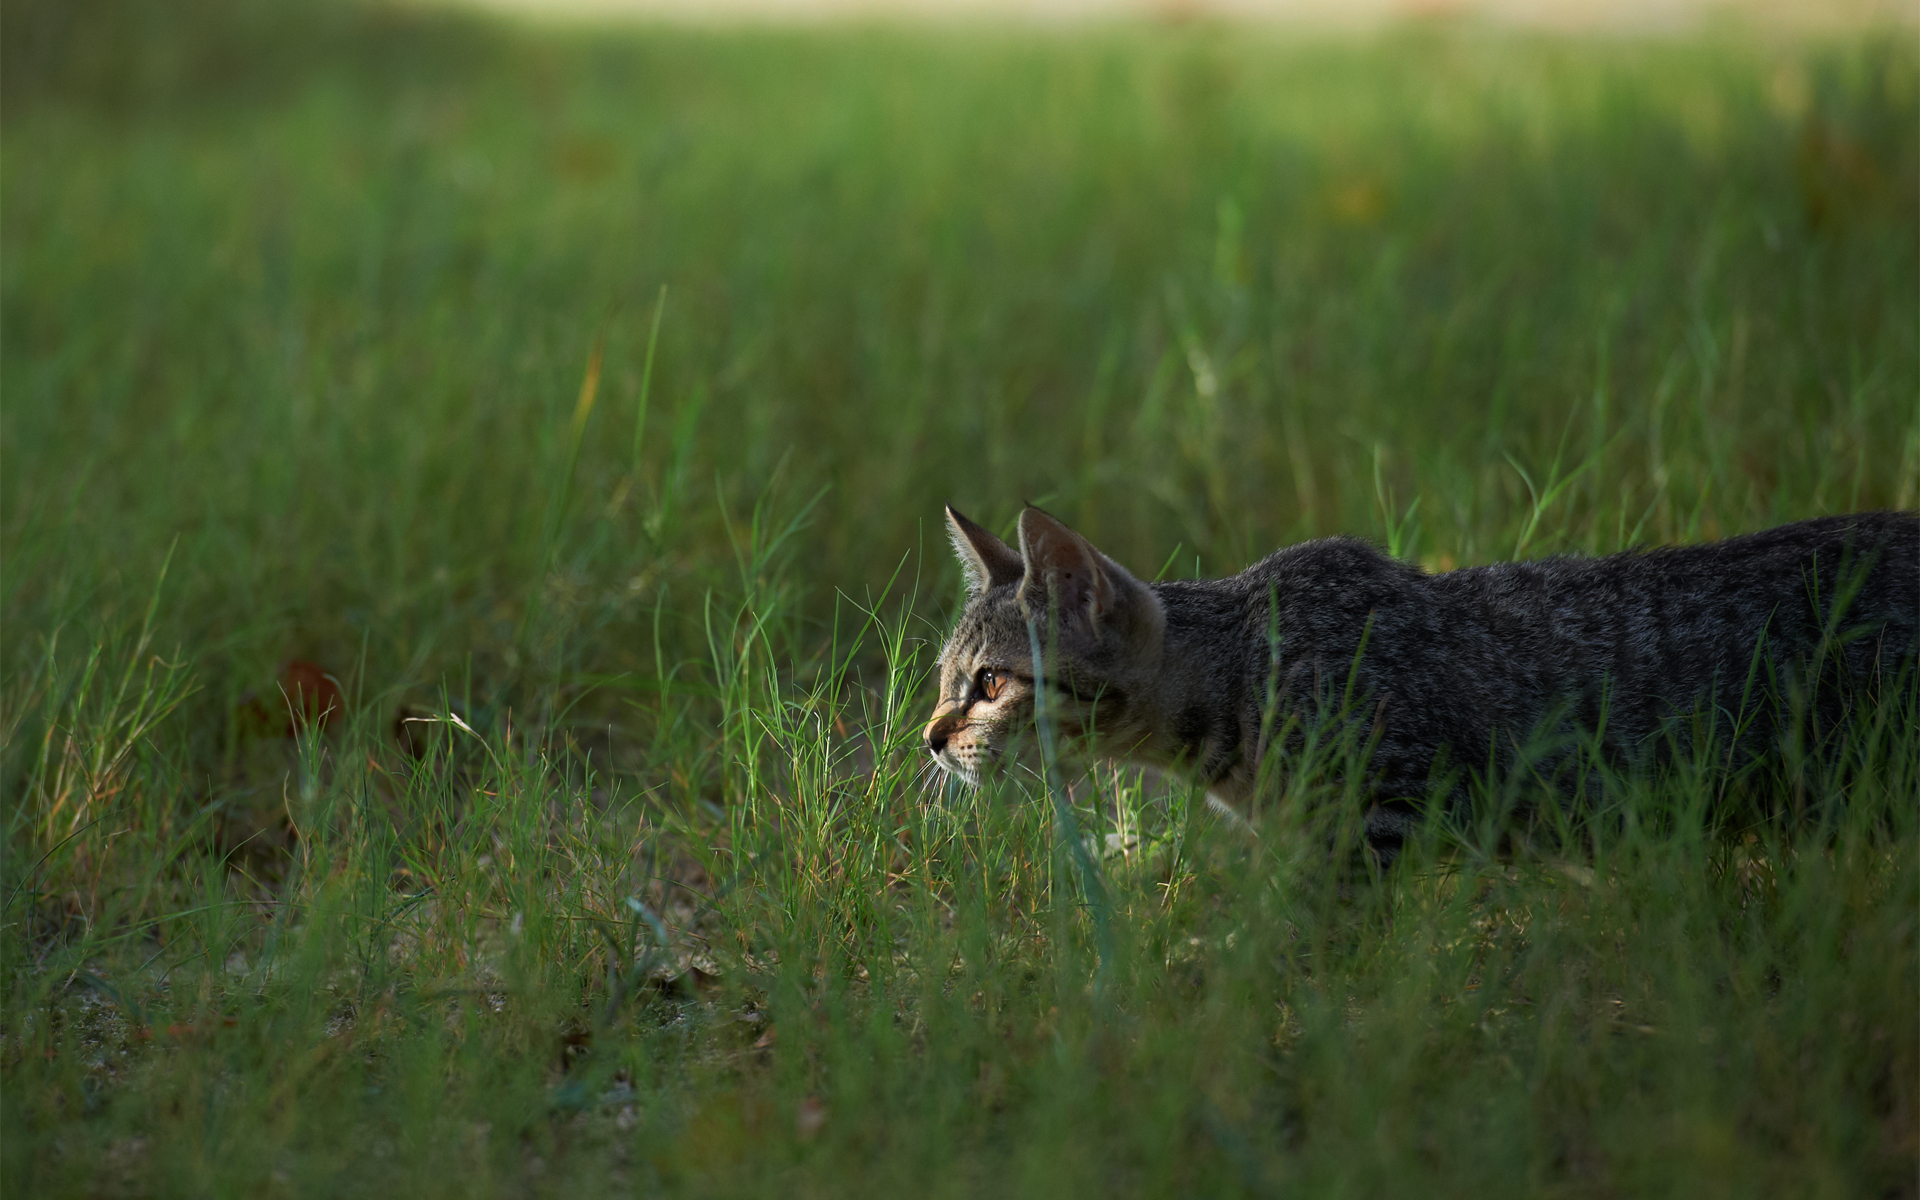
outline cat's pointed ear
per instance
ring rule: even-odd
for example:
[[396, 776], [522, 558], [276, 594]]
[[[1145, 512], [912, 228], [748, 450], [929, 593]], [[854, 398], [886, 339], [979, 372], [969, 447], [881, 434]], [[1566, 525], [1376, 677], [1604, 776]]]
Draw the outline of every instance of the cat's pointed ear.
[[1024, 563], [1019, 553], [989, 531], [970, 520], [948, 504], [945, 509], [952, 544], [965, 574], [969, 595], [977, 595], [994, 587], [1019, 581], [1024, 573]]
[[1160, 604], [1149, 588], [1099, 551], [1083, 537], [1043, 510], [1029, 506], [1022, 512], [1018, 526], [1021, 555], [1026, 568], [1018, 597], [1031, 615], [1042, 616], [1051, 604], [1063, 622], [1083, 623], [1087, 632], [1097, 636], [1110, 627], [1145, 632], [1162, 624]]

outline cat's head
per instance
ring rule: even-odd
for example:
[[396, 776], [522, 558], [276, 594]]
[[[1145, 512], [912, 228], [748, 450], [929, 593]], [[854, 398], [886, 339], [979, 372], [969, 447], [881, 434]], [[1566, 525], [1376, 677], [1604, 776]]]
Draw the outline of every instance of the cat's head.
[[[938, 705], [925, 733], [927, 747], [942, 768], [971, 782], [1035, 726], [1036, 685], [1046, 687], [1046, 710], [1054, 733], [1100, 752], [1123, 751], [1148, 734], [1145, 705], [1159, 667], [1166, 619], [1157, 596], [1146, 586], [1057, 519], [1031, 506], [1019, 516], [1017, 550], [949, 506], [946, 513], [953, 544], [967, 578], [969, 599], [940, 656]], [[1036, 634], [1043, 654], [1037, 671], [1032, 650]]]

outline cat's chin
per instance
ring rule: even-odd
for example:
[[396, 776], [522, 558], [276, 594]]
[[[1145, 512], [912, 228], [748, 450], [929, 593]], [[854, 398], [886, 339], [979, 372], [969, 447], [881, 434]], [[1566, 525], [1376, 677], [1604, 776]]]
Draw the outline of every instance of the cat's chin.
[[944, 754], [934, 755], [934, 762], [947, 780], [956, 781], [970, 788], [981, 787], [982, 775], [979, 764], [964, 762]]
[[966, 759], [952, 756], [950, 752], [934, 756], [934, 763], [948, 779], [957, 781], [972, 789], [978, 789], [1023, 770], [1038, 771], [1038, 761], [1029, 759], [1023, 746], [1012, 749], [1005, 747], [974, 747]]

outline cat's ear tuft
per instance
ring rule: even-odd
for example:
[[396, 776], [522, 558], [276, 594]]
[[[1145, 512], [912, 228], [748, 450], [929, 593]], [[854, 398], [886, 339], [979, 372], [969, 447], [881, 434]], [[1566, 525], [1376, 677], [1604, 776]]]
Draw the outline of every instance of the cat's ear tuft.
[[1030, 506], [1022, 512], [1019, 522], [1020, 552], [1026, 568], [1019, 595], [1024, 608], [1038, 618], [1051, 605], [1063, 622], [1083, 623], [1086, 632], [1097, 637], [1109, 629], [1135, 633], [1156, 633], [1163, 623], [1162, 610], [1151, 590], [1099, 551], [1082, 536], [1043, 510]]
[[969, 519], [948, 504], [945, 511], [952, 543], [966, 578], [969, 595], [977, 595], [992, 588], [1019, 581], [1024, 573], [1024, 563], [1019, 553], [989, 531]]

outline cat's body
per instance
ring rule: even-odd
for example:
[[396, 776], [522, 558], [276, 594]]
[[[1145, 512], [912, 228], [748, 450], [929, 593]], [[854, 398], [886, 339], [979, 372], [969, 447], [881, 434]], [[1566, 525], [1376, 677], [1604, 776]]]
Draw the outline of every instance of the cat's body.
[[1521, 748], [1573, 731], [1597, 735], [1609, 758], [1628, 764], [1672, 746], [1704, 711], [1749, 750], [1771, 744], [1778, 715], [1796, 693], [1829, 717], [1884, 680], [1913, 675], [1920, 625], [1920, 515], [1880, 512], [1817, 519], [1707, 545], [1485, 566], [1431, 576], [1352, 538], [1327, 538], [1285, 548], [1227, 579], [1143, 585], [1045, 512], [1022, 513], [1018, 552], [949, 509], [955, 543], [975, 588], [941, 659], [941, 705], [926, 732], [941, 765], [971, 778], [1034, 718], [1030, 618], [1048, 651], [1045, 677], [1061, 733], [1090, 740], [1097, 753], [1196, 772], [1214, 797], [1243, 808], [1259, 786], [1261, 760], [1330, 715], [1358, 723], [1370, 742], [1367, 831], [1374, 852], [1389, 861], [1423, 800], [1465, 803], [1470, 772], [1511, 769]]

